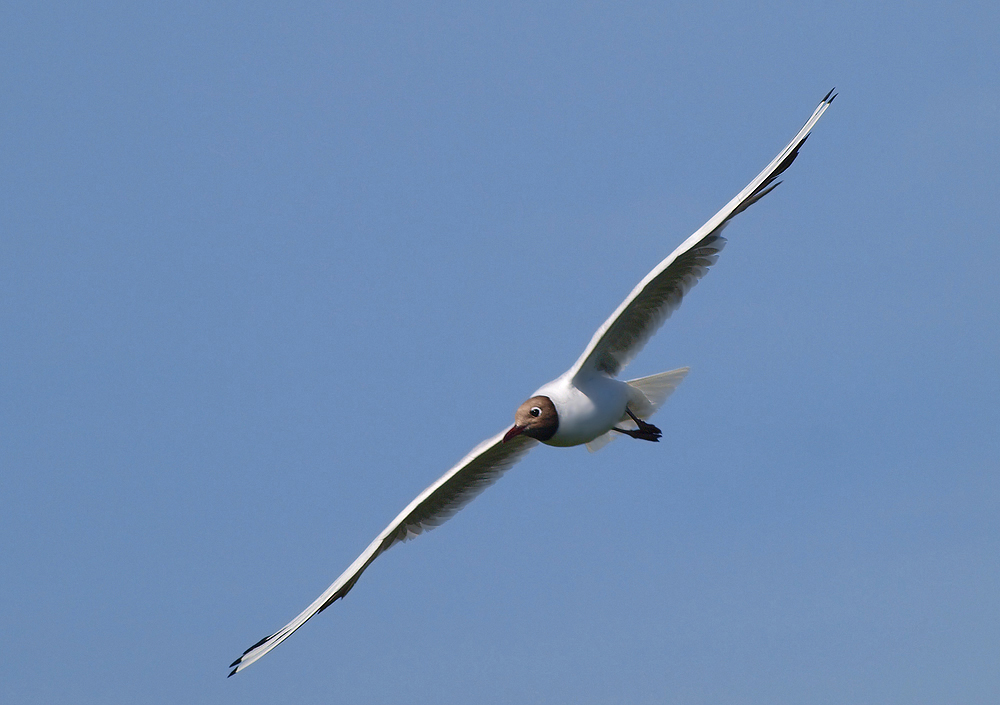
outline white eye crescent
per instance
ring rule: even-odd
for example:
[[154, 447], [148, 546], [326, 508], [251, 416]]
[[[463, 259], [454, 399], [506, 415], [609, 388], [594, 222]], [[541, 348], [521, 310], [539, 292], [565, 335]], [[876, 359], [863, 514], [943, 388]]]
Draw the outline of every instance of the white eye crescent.
[[532, 417], [539, 417], [541, 413], [541, 409], [538, 407], [532, 407], [529, 412]]

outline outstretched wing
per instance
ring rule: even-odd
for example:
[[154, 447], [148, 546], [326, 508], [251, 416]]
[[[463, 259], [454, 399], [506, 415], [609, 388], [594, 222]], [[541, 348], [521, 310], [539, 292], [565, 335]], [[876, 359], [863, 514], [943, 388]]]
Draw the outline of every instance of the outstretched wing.
[[280, 630], [256, 643], [231, 665], [231, 676], [242, 670], [277, 646], [313, 616], [347, 594], [370, 563], [396, 543], [413, 537], [444, 522], [489, 485], [494, 482], [538, 442], [523, 435], [503, 443], [504, 433], [500, 433], [479, 445], [410, 503], [379, 535], [351, 565], [308, 607]]
[[789, 167], [812, 129], [836, 96], [831, 91], [824, 98], [806, 123], [791, 141], [752, 182], [645, 277], [597, 331], [582, 355], [571, 369], [572, 376], [598, 371], [614, 377], [637, 354], [653, 334], [680, 304], [683, 297], [716, 261], [725, 241], [721, 234], [728, 221], [778, 186], [776, 178]]

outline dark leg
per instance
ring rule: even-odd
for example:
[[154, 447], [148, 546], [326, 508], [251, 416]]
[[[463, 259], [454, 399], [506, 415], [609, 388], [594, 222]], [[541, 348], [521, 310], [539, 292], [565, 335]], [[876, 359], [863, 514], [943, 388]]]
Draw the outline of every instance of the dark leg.
[[638, 429], [634, 430], [614, 427], [611, 429], [637, 439], [658, 442], [662, 434], [659, 428], [640, 419], [626, 406], [625, 410], [629, 417], [637, 424]]

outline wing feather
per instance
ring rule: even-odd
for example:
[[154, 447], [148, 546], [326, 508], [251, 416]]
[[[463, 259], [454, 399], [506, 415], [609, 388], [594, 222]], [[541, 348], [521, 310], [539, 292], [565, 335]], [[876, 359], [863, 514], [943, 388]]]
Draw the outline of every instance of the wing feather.
[[365, 550], [314, 602], [279, 631], [264, 638], [245, 651], [243, 655], [231, 664], [231, 676], [242, 670], [277, 646], [313, 616], [347, 594], [370, 563], [396, 543], [409, 539], [444, 522], [497, 479], [531, 449], [538, 442], [522, 435], [504, 443], [502, 432], [480, 444], [408, 505], [379, 535]]
[[614, 377], [631, 361], [655, 332], [680, 304], [683, 297], [716, 261], [726, 240], [720, 234], [730, 220], [775, 188], [779, 183], [776, 178], [791, 165], [813, 127], [836, 96], [831, 90], [824, 98], [806, 123], [789, 143], [753, 181], [646, 276], [596, 332], [584, 352], [571, 369], [572, 377], [582, 373], [602, 372]]

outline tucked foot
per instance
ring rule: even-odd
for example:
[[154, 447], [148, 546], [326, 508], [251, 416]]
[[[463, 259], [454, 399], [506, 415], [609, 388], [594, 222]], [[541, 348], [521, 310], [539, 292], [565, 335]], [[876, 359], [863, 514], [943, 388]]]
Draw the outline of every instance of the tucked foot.
[[621, 429], [613, 426], [612, 430], [629, 436], [633, 438], [655, 442], [658, 442], [662, 434], [661, 430], [654, 425], [644, 421], [633, 414], [633, 412], [626, 406], [626, 412], [629, 416], [637, 425], [638, 429]]

